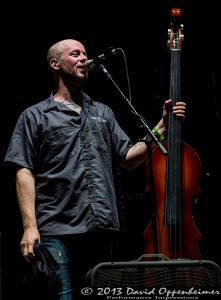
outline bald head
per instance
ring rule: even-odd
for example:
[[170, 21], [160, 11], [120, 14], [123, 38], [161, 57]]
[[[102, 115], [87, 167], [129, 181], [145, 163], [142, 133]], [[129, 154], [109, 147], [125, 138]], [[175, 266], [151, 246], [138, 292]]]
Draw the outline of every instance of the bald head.
[[72, 39], [64, 39], [66, 40], [62, 40], [52, 45], [49, 49], [47, 55], [47, 61], [49, 65], [51, 59], [54, 58], [58, 60], [59, 60], [60, 57], [65, 50], [68, 50], [72, 48], [79, 47], [79, 46], [84, 48], [83, 44], [76, 40]]

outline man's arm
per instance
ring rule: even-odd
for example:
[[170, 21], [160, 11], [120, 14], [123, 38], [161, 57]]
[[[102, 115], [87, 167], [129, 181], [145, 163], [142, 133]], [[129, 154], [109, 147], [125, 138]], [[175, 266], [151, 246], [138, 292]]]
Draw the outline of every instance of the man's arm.
[[[133, 170], [134, 169], [144, 162], [147, 158], [147, 147], [146, 142], [145, 144], [146, 137], [143, 138], [144, 142], [142, 141], [139, 142], [132, 146], [129, 150], [124, 160], [119, 163], [124, 167], [129, 170]], [[170, 106], [171, 106], [172, 102], [171, 100], [166, 100], [163, 107], [163, 112], [162, 117], [155, 127], [154, 126], [153, 132], [160, 141], [162, 136], [163, 137], [167, 130], [167, 115], [168, 117], [167, 111]], [[173, 106], [172, 111], [174, 116], [182, 121], [185, 119], [185, 114], [186, 104], [183, 102], [178, 102]], [[152, 147], [153, 148], [157, 146], [152, 142], [151, 148]]]
[[16, 173], [16, 191], [19, 205], [21, 213], [24, 232], [20, 245], [21, 247], [21, 251], [25, 259], [29, 261], [30, 258], [34, 257], [33, 247], [35, 242], [40, 240], [40, 236], [37, 227], [35, 208], [35, 178], [31, 171], [25, 168], [19, 168]]

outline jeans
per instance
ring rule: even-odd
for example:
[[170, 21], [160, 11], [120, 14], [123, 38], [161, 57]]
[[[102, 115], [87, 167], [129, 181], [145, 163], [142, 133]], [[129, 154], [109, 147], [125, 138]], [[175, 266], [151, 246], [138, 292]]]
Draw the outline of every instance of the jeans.
[[58, 270], [54, 279], [48, 281], [48, 294], [49, 292], [48, 300], [78, 300], [82, 297], [81, 292], [81, 288], [83, 288], [85, 284], [85, 277], [88, 271], [98, 263], [104, 261], [111, 261], [112, 240], [113, 236], [110, 232], [92, 232], [76, 236], [41, 236], [41, 242], [51, 253], [61, 268]]

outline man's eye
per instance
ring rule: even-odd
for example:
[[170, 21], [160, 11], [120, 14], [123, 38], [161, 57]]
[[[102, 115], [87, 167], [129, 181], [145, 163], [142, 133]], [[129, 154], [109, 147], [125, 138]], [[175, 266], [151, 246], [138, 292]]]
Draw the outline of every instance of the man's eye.
[[76, 57], [80, 55], [80, 52], [76, 51], [74, 52], [72, 52], [71, 55]]

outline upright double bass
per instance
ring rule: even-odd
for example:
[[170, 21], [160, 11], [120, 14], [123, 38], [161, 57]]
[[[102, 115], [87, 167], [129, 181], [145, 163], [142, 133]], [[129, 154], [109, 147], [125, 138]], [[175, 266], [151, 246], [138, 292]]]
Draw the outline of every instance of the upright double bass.
[[[198, 194], [199, 195], [201, 191], [198, 185], [201, 174], [201, 163], [199, 157], [193, 148], [189, 145], [181, 140], [181, 121], [174, 117], [171, 110], [168, 111], [168, 139], [162, 143], [168, 152], [167, 156], [163, 155], [159, 148], [155, 148], [151, 153], [151, 160], [148, 159], [146, 166], [146, 175], [148, 184], [146, 189], [147, 193], [154, 193], [152, 204], [152, 212], [150, 221], [144, 233], [144, 239], [146, 243], [145, 250], [145, 255], [158, 254], [163, 255], [170, 259], [200, 259], [201, 257], [198, 243], [201, 239], [201, 235], [195, 223], [193, 213], [193, 202]], [[178, 101], [181, 101], [181, 93], [180, 64], [183, 36], [183, 26], [180, 22], [181, 18], [181, 10], [178, 8], [173, 8], [171, 12], [171, 26], [168, 31], [168, 45], [170, 49], [171, 58], [170, 67], [170, 95], [173, 105]]]

